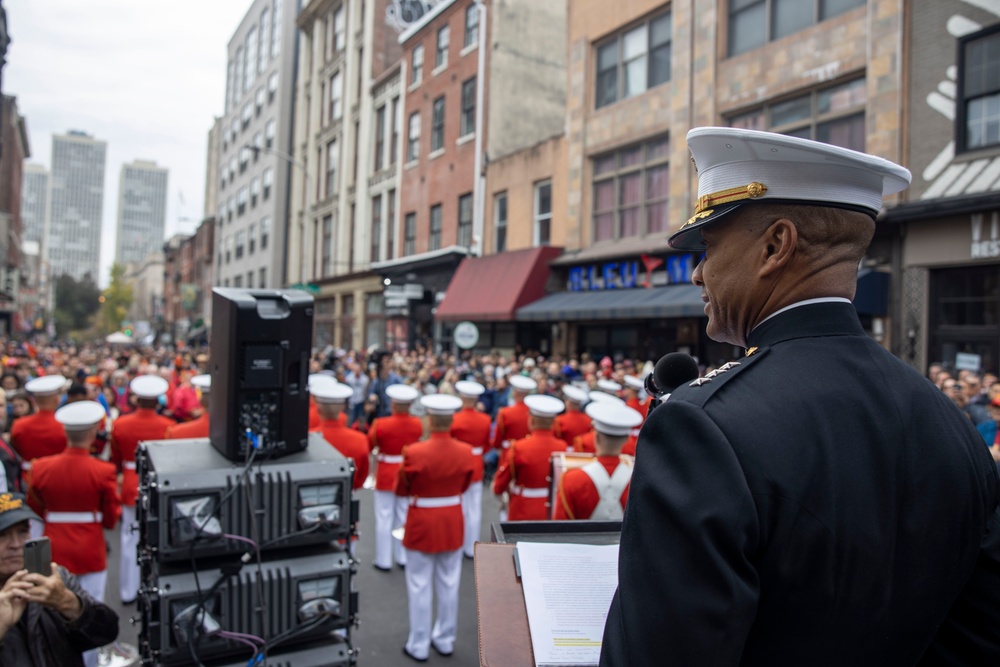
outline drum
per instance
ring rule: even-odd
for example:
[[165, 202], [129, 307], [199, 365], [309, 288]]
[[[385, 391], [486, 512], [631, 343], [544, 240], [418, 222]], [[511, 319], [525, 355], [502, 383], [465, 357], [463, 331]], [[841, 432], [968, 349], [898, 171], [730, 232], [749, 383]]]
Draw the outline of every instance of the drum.
[[569, 470], [582, 467], [596, 459], [596, 454], [579, 452], [555, 452], [551, 454], [550, 468], [549, 519], [554, 518], [556, 507], [559, 483], [563, 475]]

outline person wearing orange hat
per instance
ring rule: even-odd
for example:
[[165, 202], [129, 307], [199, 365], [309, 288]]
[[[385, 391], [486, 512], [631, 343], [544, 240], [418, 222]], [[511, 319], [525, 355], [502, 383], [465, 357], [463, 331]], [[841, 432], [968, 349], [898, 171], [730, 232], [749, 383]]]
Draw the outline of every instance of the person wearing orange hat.
[[172, 419], [159, 415], [155, 411], [159, 397], [166, 393], [169, 386], [167, 380], [157, 375], [146, 374], [133, 379], [130, 384], [130, 390], [137, 399], [137, 411], [120, 417], [114, 424], [111, 435], [111, 448], [112, 460], [121, 475], [121, 490], [123, 506], [121, 536], [121, 561], [119, 571], [119, 589], [121, 601], [126, 604], [135, 599], [139, 585], [139, 573], [136, 555], [138, 533], [135, 529], [135, 507], [138, 496], [138, 478], [136, 472], [136, 453], [139, 442], [164, 439], [168, 428], [175, 423]]
[[202, 409], [200, 416], [191, 421], [173, 424], [168, 427], [164, 437], [168, 439], [181, 439], [208, 438], [210, 433], [209, 412], [211, 377], [208, 373], [191, 377], [190, 384], [199, 392], [199, 403]]
[[391, 571], [393, 560], [402, 567], [406, 565], [406, 553], [399, 539], [392, 535], [392, 530], [405, 524], [408, 507], [406, 500], [397, 496], [395, 491], [399, 468], [403, 461], [403, 448], [419, 441], [423, 434], [422, 420], [409, 414], [411, 404], [418, 398], [419, 392], [411, 386], [400, 384], [386, 386], [385, 393], [390, 402], [391, 414], [374, 419], [368, 433], [369, 448], [376, 456], [375, 488], [374, 492], [375, 536], [376, 545], [373, 566], [380, 571]]
[[[437, 394], [421, 397], [421, 403], [429, 416], [430, 434], [426, 440], [407, 446], [403, 451], [395, 493], [410, 504], [404, 530], [403, 545], [407, 551], [406, 577], [409, 618], [409, 634], [402, 652], [418, 662], [426, 661], [431, 648], [444, 657], [452, 655], [457, 632], [459, 593], [462, 569], [462, 552], [464, 529], [461, 497], [471, 483], [476, 463], [468, 445], [452, 438], [449, 434], [454, 413], [462, 407], [461, 399], [453, 395]], [[437, 617], [432, 626], [432, 603], [435, 593], [437, 598]]]
[[639, 412], [625, 405], [609, 402], [597, 402], [587, 406], [587, 413], [592, 419], [596, 435], [595, 439], [597, 458], [583, 467], [569, 470], [561, 477], [557, 490], [553, 519], [558, 520], [622, 520], [628, 495], [628, 488], [632, 471], [632, 457], [621, 455], [623, 445], [628, 440], [631, 430], [643, 421]]
[[566, 450], [566, 444], [552, 433], [554, 418], [566, 408], [562, 400], [546, 395], [532, 395], [525, 398], [525, 403], [530, 413], [529, 426], [531, 431], [528, 436], [511, 444], [503, 458], [493, 482], [493, 493], [499, 496], [505, 493], [509, 493], [509, 508], [508, 517], [501, 516], [501, 520], [545, 520], [549, 518], [548, 500], [549, 496], [549, 479], [552, 453]]
[[482, 505], [484, 469], [483, 455], [489, 449], [491, 424], [490, 416], [474, 409], [480, 397], [485, 391], [485, 387], [478, 382], [468, 381], [457, 381], [454, 386], [462, 402], [462, 409], [453, 417], [450, 433], [453, 438], [469, 445], [475, 461], [475, 470], [471, 484], [463, 494], [462, 503], [465, 532], [463, 551], [466, 558], [474, 558], [474, 544], [480, 537], [482, 518]]

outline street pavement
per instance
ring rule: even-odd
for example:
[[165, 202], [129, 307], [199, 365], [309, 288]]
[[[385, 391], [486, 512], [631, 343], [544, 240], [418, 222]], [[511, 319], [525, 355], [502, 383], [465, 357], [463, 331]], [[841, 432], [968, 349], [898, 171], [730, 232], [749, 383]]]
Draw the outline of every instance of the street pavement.
[[[361, 667], [398, 667], [418, 664], [401, 653], [408, 634], [408, 618], [404, 570], [395, 567], [391, 572], [381, 572], [372, 566], [374, 552], [373, 517], [373, 492], [362, 488], [359, 492], [361, 507], [360, 534], [356, 554], [358, 565], [355, 586], [359, 593], [359, 612], [360, 626], [352, 631], [352, 644], [359, 652], [357, 664]], [[427, 665], [474, 666], [479, 664], [478, 637], [473, 561], [464, 558], [460, 592], [458, 634], [454, 654], [450, 657], [442, 657], [432, 650]], [[138, 635], [141, 626], [135, 604], [124, 606], [120, 604], [118, 592], [118, 568], [120, 549], [119, 529], [105, 532], [110, 546], [106, 602], [119, 614], [120, 624], [119, 640], [138, 647]], [[498, 504], [487, 487], [484, 491], [481, 540], [489, 540], [491, 523], [498, 520]], [[129, 621], [135, 616], [135, 624]]]

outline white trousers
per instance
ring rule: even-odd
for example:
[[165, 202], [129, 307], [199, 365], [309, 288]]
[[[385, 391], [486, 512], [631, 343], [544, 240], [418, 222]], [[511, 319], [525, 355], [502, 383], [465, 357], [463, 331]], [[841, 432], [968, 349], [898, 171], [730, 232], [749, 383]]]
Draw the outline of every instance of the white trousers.
[[[406, 646], [407, 651], [418, 659], [428, 658], [431, 642], [441, 653], [451, 653], [454, 649], [458, 611], [459, 591], [462, 569], [462, 549], [434, 554], [407, 549], [406, 579], [410, 628]], [[436, 621], [432, 624], [432, 590], [437, 599]]]
[[472, 483], [462, 496], [462, 505], [464, 524], [464, 536], [463, 551], [466, 556], [470, 558], [474, 556], [474, 543], [480, 539], [482, 516], [483, 483], [480, 481]]
[[136, 599], [139, 586], [140, 573], [137, 558], [138, 529], [137, 531], [135, 506], [123, 505], [120, 528], [121, 538], [121, 548], [119, 569], [120, 601], [125, 602]]
[[[99, 602], [104, 602], [107, 579], [107, 569], [103, 571], [77, 575], [77, 579], [82, 589], [87, 592], [90, 596]], [[98, 660], [98, 649], [94, 649], [81, 654], [85, 667], [96, 667]]]
[[375, 490], [374, 495], [375, 531], [375, 565], [384, 569], [392, 568], [393, 561], [404, 567], [407, 563], [407, 555], [401, 541], [392, 536], [392, 530], [405, 525], [408, 508], [408, 501], [406, 497], [396, 496], [393, 492]]

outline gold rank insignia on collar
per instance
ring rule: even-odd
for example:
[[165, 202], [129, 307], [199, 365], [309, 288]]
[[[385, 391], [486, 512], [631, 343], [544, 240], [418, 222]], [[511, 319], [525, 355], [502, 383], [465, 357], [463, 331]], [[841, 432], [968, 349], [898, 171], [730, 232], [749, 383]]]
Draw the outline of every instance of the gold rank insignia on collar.
[[746, 350], [745, 356], [748, 357], [753, 355], [758, 349], [758, 347], [754, 346]]

